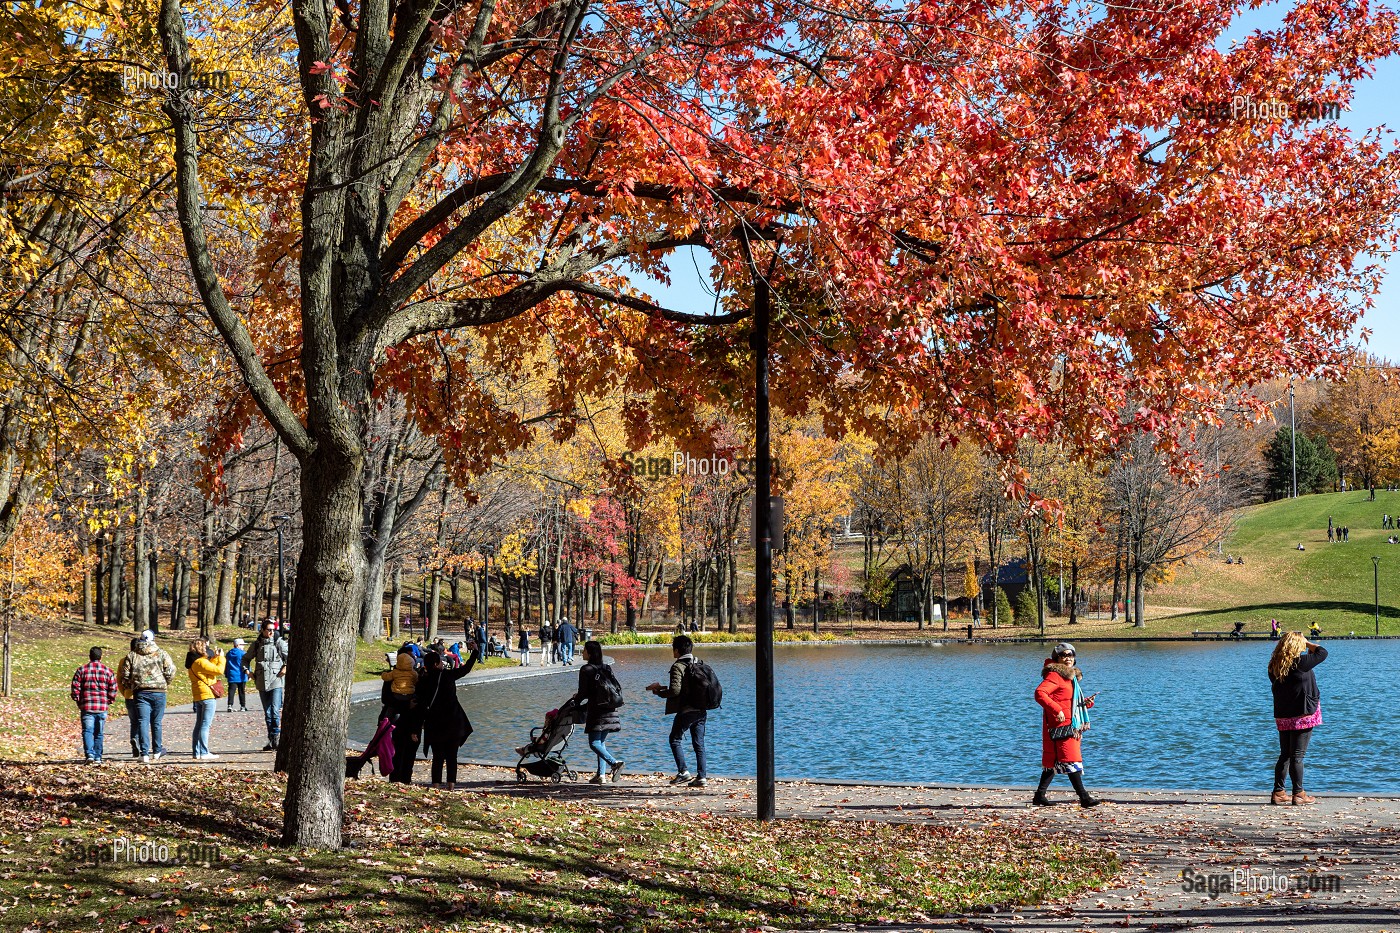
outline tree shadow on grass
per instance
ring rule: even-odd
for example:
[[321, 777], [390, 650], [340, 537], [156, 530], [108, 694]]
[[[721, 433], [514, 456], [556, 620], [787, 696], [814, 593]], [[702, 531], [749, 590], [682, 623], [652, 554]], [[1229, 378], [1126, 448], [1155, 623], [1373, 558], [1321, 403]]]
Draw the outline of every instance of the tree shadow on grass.
[[[1289, 612], [1348, 612], [1374, 618], [1376, 609], [1375, 604], [1350, 601], [1330, 600], [1284, 602], [1238, 606], [1213, 610], [1201, 610], [1170, 617], [1176, 619], [1199, 617], [1203, 618], [1245, 614], [1279, 614]], [[1391, 620], [1400, 620], [1400, 608], [1382, 604], [1380, 608], [1381, 618]]]

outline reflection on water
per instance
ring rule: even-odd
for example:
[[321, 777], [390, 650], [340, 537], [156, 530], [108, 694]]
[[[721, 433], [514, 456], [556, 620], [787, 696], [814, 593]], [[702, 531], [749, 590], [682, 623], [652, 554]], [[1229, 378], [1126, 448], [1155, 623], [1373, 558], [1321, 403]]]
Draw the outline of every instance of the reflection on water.
[[[1035, 645], [776, 647], [777, 772], [780, 776], [866, 780], [1033, 784], [1040, 766], [1039, 708], [1032, 699], [1045, 649]], [[1272, 644], [1084, 644], [1080, 655], [1087, 691], [1100, 693], [1084, 748], [1090, 783], [1096, 786], [1268, 790], [1277, 749], [1266, 666]], [[1400, 709], [1391, 692], [1400, 668], [1400, 642], [1331, 642], [1329, 660], [1317, 669], [1326, 716], [1308, 751], [1309, 790], [1330, 792], [1400, 792]], [[577, 667], [546, 676], [460, 687], [460, 695], [476, 730], [461, 753], [464, 759], [515, 762], [512, 749], [527, 740], [529, 728], [576, 690]], [[673, 771], [662, 701], [643, 691], [645, 684], [664, 680], [671, 656], [665, 649], [608, 649], [627, 701], [620, 713], [624, 729], [608, 743], [632, 770]], [[723, 680], [725, 707], [711, 713], [708, 731], [709, 770], [715, 774], [752, 774], [754, 769], [753, 648], [701, 645], [701, 653]], [[351, 737], [363, 741], [372, 733], [378, 703], [364, 703], [352, 708]], [[595, 762], [580, 731], [571, 742], [571, 763], [591, 768]]]

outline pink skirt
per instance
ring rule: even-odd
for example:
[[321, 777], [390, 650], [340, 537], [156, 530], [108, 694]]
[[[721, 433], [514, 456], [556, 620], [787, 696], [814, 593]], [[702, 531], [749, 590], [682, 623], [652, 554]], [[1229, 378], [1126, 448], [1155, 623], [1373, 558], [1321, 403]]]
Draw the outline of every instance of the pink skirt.
[[1318, 708], [1311, 714], [1302, 717], [1284, 718], [1275, 719], [1278, 731], [1293, 731], [1314, 728], [1322, 723], [1322, 712], [1320, 701]]

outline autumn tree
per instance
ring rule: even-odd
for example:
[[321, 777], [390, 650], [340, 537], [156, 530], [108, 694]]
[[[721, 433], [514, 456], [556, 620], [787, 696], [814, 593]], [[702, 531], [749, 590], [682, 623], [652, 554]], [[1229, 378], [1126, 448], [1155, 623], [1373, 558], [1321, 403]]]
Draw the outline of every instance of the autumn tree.
[[[1028, 432], [1099, 450], [1138, 427], [1168, 438], [1224, 391], [1274, 372], [1330, 367], [1378, 273], [1350, 265], [1390, 235], [1394, 154], [1330, 125], [1193, 120], [1186, 109], [1241, 94], [1347, 101], [1353, 81], [1396, 46], [1394, 16], [1366, 5], [1304, 0], [1277, 31], [1219, 49], [1236, 4], [1209, 0], [1188, 10], [1064, 5], [951, 7], [942, 2], [636, 4], [628, 0], [466, 5], [292, 2], [287, 9], [236, 5], [201, 19], [192, 41], [218, 51], [232, 33], [271, 36], [267, 73], [295, 60], [297, 100], [270, 93], [233, 137], [196, 85], [182, 0], [161, 0], [158, 36], [177, 88], [164, 103], [173, 133], [180, 227], [197, 291], [264, 416], [299, 462], [304, 543], [299, 559], [284, 738], [291, 749], [284, 832], [288, 844], [339, 845], [347, 694], [365, 576], [360, 514], [365, 430], [375, 393], [398, 375], [462, 353], [461, 330], [479, 330], [483, 358], [509, 374], [543, 344], [561, 361], [554, 389], [566, 440], [579, 394], [622, 383], [645, 397], [624, 414], [637, 447], [657, 432], [690, 433], [697, 406], [741, 399], [751, 382], [746, 323], [752, 302], [772, 284], [823, 298], [775, 305], [772, 380], [776, 408], [801, 414], [819, 401], [829, 432], [852, 429], [897, 448], [925, 427], [947, 438], [963, 430], [1006, 457]], [[451, 451], [450, 470], [480, 470], [529, 438], [520, 418], [466, 382], [415, 396], [416, 418]], [[660, 272], [660, 257], [688, 245], [711, 251], [719, 312], [667, 309], [636, 291], [622, 271]], [[208, 218], [218, 209], [267, 220], [250, 274], [263, 288], [232, 287]], [[245, 167], [236, 192], [202, 184], [203, 153], [225, 138], [261, 142], [233, 160]], [[1137, 412], [1126, 425], [1117, 414], [1131, 395]]]

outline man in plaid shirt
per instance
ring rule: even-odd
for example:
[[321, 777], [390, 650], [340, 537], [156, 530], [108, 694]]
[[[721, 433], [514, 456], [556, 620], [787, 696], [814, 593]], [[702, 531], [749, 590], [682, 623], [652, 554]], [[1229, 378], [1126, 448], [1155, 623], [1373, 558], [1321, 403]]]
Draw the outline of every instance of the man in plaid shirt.
[[102, 647], [91, 647], [90, 652], [90, 661], [75, 672], [71, 687], [71, 697], [78, 704], [81, 715], [85, 758], [89, 764], [101, 764], [103, 755], [103, 736], [107, 710], [118, 694], [117, 680], [113, 672], [102, 663], [103, 651]]

